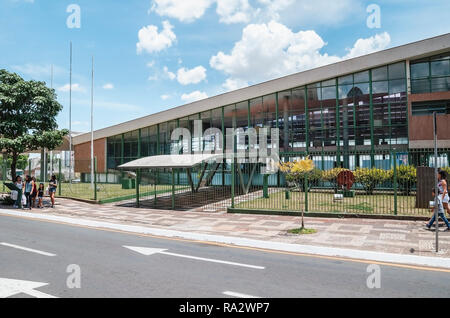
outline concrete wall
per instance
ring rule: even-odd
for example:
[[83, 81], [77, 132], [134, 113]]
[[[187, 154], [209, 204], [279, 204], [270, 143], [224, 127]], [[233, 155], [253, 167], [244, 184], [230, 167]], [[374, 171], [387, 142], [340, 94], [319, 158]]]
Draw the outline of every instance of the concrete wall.
[[[75, 157], [75, 161], [74, 168], [76, 173], [90, 173], [91, 144], [90, 142], [87, 142], [74, 146]], [[97, 173], [106, 173], [106, 138], [102, 138], [94, 141], [94, 156], [97, 157]]]

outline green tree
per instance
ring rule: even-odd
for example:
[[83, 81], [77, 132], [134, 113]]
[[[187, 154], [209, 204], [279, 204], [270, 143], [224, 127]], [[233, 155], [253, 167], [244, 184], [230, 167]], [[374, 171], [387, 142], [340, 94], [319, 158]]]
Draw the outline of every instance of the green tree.
[[39, 150], [37, 149], [46, 148], [50, 150], [54, 149], [62, 144], [64, 136], [68, 134], [67, 129], [57, 130], [56, 116], [62, 109], [62, 105], [57, 101], [57, 97], [54, 90], [46, 87], [46, 83], [32, 80], [26, 81], [18, 75], [2, 69], [0, 71], [0, 149], [2, 149], [4, 156], [11, 159], [11, 175], [14, 180], [15, 177], [19, 156], [26, 151]]

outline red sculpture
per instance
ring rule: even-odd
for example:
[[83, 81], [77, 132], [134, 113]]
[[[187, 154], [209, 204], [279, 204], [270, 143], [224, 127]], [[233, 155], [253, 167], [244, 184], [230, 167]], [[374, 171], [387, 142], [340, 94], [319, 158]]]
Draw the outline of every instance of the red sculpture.
[[350, 170], [345, 170], [341, 172], [340, 172], [337, 177], [337, 181], [339, 186], [339, 188], [343, 189], [350, 190], [352, 186], [355, 182], [355, 178], [353, 174]]

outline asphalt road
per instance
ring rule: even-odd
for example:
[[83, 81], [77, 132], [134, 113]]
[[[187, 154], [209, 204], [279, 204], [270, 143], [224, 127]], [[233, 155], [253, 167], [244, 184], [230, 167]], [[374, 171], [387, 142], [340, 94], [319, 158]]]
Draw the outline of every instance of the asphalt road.
[[[367, 288], [368, 275], [366, 263], [319, 257], [294, 255], [161, 238], [145, 237], [135, 235], [24, 219], [0, 215], [0, 295], [14, 297], [35, 297], [50, 295], [57, 297], [167, 297], [195, 298], [200, 297], [238, 297], [242, 295], [261, 297], [450, 297], [450, 273], [436, 270], [414, 269], [380, 264], [380, 276], [381, 288]], [[11, 282], [4, 279], [45, 283], [49, 285], [34, 288], [32, 292], [11, 292]], [[68, 288], [67, 279], [73, 272], [67, 273], [68, 265], [79, 265], [81, 288]], [[164, 249], [163, 254], [144, 255], [123, 246]]]

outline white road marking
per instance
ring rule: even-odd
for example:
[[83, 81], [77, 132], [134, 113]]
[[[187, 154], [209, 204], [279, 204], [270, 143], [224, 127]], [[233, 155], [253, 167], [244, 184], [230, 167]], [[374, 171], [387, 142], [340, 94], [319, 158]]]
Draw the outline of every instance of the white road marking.
[[30, 213], [1, 209], [0, 215], [17, 217], [17, 216], [32, 220], [56, 222], [64, 223], [68, 225], [73, 225], [93, 228], [127, 232], [161, 237], [176, 238], [181, 238], [187, 240], [210, 242], [234, 245], [240, 247], [249, 247], [253, 248], [303, 254], [345, 258], [367, 261], [372, 261], [411, 265], [450, 269], [450, 257], [423, 256], [404, 254], [400, 254], [343, 248], [308, 245], [260, 240], [247, 238], [189, 232], [155, 228], [144, 226], [120, 224], [102, 221], [97, 221], [80, 218], [72, 218], [39, 213]]
[[171, 256], [191, 259], [210, 262], [223, 264], [235, 266], [245, 267], [255, 269], [265, 269], [265, 267], [246, 264], [234, 262], [225, 261], [221, 260], [206, 258], [193, 256], [166, 252], [168, 250], [164, 249], [152, 248], [140, 247], [126, 246], [122, 246], [126, 248], [147, 256], [155, 254], [161, 254]]
[[239, 298], [261, 298], [261, 297], [249, 295], [244, 294], [230, 291], [226, 291], [222, 294], [229, 296]]
[[43, 283], [30, 281], [9, 279], [4, 278], [0, 278], [0, 298], [5, 298], [13, 296], [19, 294], [23, 293], [36, 298], [57, 298], [57, 297], [35, 290], [36, 289], [48, 285], [48, 283]]
[[0, 245], [17, 249], [34, 253], [46, 256], [53, 257], [57, 255], [55, 254], [33, 249], [20, 246], [12, 244], [2, 242]]

